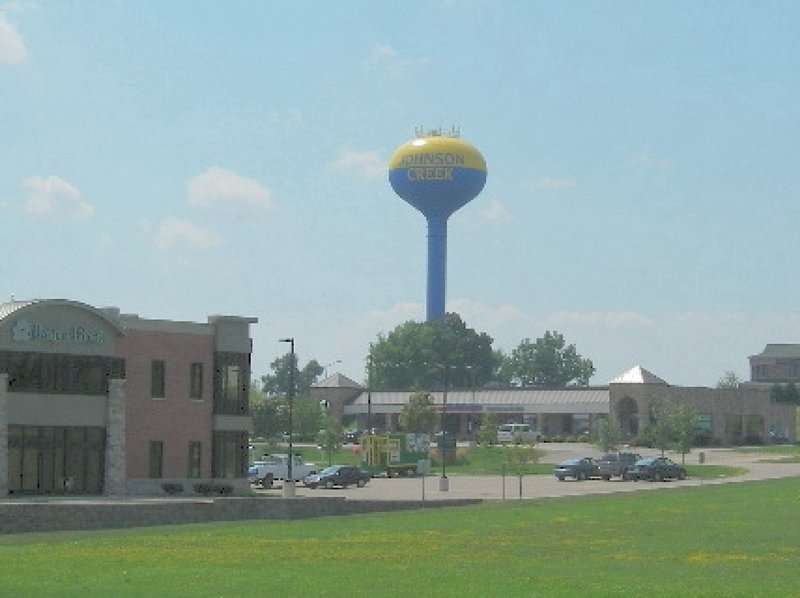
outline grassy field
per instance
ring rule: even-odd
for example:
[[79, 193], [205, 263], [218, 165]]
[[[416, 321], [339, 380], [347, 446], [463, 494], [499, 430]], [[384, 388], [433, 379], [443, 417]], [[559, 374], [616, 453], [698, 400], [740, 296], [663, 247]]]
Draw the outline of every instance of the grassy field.
[[486, 504], [478, 506], [285, 522], [256, 522], [178, 526], [119, 531], [13, 535], [0, 537], [0, 587], [4, 596], [22, 597], [59, 596], [477, 596], [797, 596], [800, 561], [800, 479], [787, 479], [645, 492]]

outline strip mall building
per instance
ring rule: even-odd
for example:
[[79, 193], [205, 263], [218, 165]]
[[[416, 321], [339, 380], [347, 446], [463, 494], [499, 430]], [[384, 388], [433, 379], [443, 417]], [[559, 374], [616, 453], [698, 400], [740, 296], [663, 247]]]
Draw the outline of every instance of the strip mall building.
[[[778, 440], [795, 442], [797, 438], [797, 407], [792, 403], [776, 403], [771, 396], [772, 384], [800, 380], [800, 345], [768, 345], [763, 353], [751, 357], [753, 379], [734, 388], [713, 388], [673, 386], [640, 366], [633, 367], [603, 386], [548, 388], [453, 388], [446, 392], [431, 390], [430, 394], [443, 426], [462, 440], [474, 439], [482, 416], [487, 413], [494, 413], [498, 423], [527, 423], [547, 438], [588, 434], [597, 418], [610, 416], [617, 420], [624, 438], [631, 439], [642, 433], [650, 422], [654, 401], [687, 402], [695, 411], [698, 429], [703, 431], [710, 442], [723, 444], [766, 443]], [[361, 428], [375, 428], [391, 431], [399, 429], [399, 416], [414, 390], [370, 390], [338, 373], [312, 386], [312, 394], [328, 401], [333, 414]]]
[[224, 483], [239, 492], [247, 488], [248, 439], [251, 422], [248, 405], [251, 351], [250, 326], [256, 318], [232, 316], [209, 316], [206, 323], [143, 319], [112, 308], [99, 309], [75, 301], [51, 299], [0, 303], [0, 496], [24, 494], [76, 494], [99, 495], [160, 494], [166, 482], [189, 493], [200, 483]]

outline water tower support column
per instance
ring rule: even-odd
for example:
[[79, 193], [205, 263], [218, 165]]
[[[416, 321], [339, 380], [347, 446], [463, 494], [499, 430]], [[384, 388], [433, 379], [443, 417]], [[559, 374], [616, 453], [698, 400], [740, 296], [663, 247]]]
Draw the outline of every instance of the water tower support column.
[[428, 231], [428, 253], [427, 276], [427, 310], [426, 317], [427, 321], [444, 318], [445, 312], [446, 272], [447, 250], [447, 217], [431, 215], [427, 217]]

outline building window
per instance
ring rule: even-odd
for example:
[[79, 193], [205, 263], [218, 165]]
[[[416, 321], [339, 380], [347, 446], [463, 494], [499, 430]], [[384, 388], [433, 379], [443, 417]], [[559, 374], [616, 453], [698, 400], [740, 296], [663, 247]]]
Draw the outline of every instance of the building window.
[[249, 411], [249, 392], [250, 354], [224, 353], [215, 353], [214, 380], [214, 413], [228, 415], [247, 415]]
[[763, 380], [768, 378], [769, 372], [769, 366], [766, 364], [758, 364], [753, 367], [753, 378], [756, 380]]
[[216, 478], [242, 478], [247, 476], [247, 467], [249, 454], [248, 447], [248, 432], [219, 431], [214, 433], [213, 442], [213, 465], [212, 476]]
[[790, 378], [795, 379], [800, 378], [800, 361], [792, 361], [789, 368], [790, 370]]
[[201, 478], [201, 465], [202, 443], [198, 441], [189, 441], [189, 450], [188, 455], [189, 459], [188, 466], [188, 478]]
[[151, 398], [165, 398], [165, 362], [162, 360], [153, 360], [151, 366]]
[[149, 478], [163, 478], [163, 441], [150, 441], [149, 448]]
[[108, 379], [125, 377], [125, 363], [122, 359], [103, 356], [54, 354], [33, 352], [12, 352], [0, 351], [0, 372], [8, 372], [8, 391], [13, 392], [28, 392], [62, 394], [105, 395], [108, 390]]
[[203, 363], [196, 362], [191, 364], [190, 369], [190, 398], [200, 400], [203, 398]]
[[712, 415], [709, 413], [700, 413], [696, 415], [696, 425], [699, 430], [713, 431], [712, 420]]

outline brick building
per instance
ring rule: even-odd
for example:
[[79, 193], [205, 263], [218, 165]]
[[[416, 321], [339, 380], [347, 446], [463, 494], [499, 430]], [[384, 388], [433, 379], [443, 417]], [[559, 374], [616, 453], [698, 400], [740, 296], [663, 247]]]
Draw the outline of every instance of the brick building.
[[61, 494], [116, 495], [161, 493], [166, 482], [181, 486], [190, 494], [195, 484], [221, 480], [239, 491], [247, 488], [246, 474], [248, 437], [251, 424], [248, 405], [251, 345], [249, 328], [257, 319], [237, 316], [209, 316], [206, 323], [146, 319], [111, 308], [98, 309], [79, 302], [57, 299], [8, 302], [0, 305], [0, 494]]

